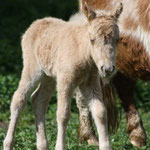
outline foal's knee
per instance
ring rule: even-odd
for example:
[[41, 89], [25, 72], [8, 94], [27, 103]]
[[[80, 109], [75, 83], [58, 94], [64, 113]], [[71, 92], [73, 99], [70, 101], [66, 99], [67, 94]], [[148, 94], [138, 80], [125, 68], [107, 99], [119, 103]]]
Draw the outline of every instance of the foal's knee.
[[49, 148], [47, 140], [41, 140], [41, 142], [40, 140], [38, 144], [37, 142], [37, 149], [40, 150], [48, 150]]
[[90, 108], [93, 118], [98, 119], [102, 122], [105, 123], [107, 119], [107, 111], [103, 103], [97, 100], [97, 101], [92, 102], [91, 106], [90, 107]]
[[70, 108], [66, 109], [65, 108], [61, 110], [57, 110], [57, 122], [62, 123], [60, 124], [66, 125], [68, 122], [70, 118]]

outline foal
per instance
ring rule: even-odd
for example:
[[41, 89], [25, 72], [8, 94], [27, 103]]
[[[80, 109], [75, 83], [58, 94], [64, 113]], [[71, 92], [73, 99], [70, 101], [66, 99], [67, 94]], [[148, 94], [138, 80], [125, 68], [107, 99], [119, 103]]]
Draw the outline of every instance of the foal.
[[48, 150], [48, 144], [45, 131], [45, 113], [47, 109], [49, 99], [50, 99], [54, 91], [57, 82], [58, 99], [57, 118], [58, 128], [58, 132], [56, 146], [56, 150], [66, 150], [65, 141], [65, 133], [70, 114], [70, 104], [72, 95], [75, 88], [81, 95], [85, 97], [86, 101], [84, 102], [90, 110], [97, 126], [98, 134], [102, 136], [99, 140], [99, 148], [102, 150], [111, 150], [108, 136], [107, 125], [107, 113], [103, 103], [99, 81], [99, 75], [102, 77], [107, 77], [113, 72], [115, 63], [115, 54], [117, 41], [119, 37], [119, 31], [116, 23], [122, 9], [121, 5], [115, 12], [114, 11], [111, 15], [103, 11], [94, 11], [85, 3], [83, 7], [83, 11], [85, 16], [81, 23], [66, 22], [62, 20], [54, 18], [45, 18], [34, 22], [28, 29], [23, 36], [22, 45], [24, 65], [21, 78], [18, 89], [14, 94], [11, 105], [11, 118], [8, 130], [7, 135], [4, 141], [4, 150], [11, 150], [13, 147], [13, 143], [14, 135], [18, 119], [26, 103], [27, 97], [35, 86], [39, 85], [35, 92], [32, 95], [33, 104], [35, 111], [36, 124], [37, 146], [37, 150]]

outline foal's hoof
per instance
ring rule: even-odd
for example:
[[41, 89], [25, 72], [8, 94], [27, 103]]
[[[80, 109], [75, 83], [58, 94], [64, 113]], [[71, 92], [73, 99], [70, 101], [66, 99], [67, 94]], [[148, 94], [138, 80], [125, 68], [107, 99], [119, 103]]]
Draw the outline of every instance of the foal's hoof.
[[87, 140], [89, 146], [94, 145], [95, 146], [99, 146], [99, 143], [96, 137], [93, 137]]
[[142, 127], [141, 129], [140, 124], [137, 128], [132, 130], [130, 134], [130, 139], [131, 145], [132, 143], [135, 147], [140, 148], [141, 148], [146, 145], [146, 135], [144, 130], [142, 130]]
[[12, 142], [5, 140], [3, 144], [3, 150], [12, 150], [13, 148], [13, 142]]

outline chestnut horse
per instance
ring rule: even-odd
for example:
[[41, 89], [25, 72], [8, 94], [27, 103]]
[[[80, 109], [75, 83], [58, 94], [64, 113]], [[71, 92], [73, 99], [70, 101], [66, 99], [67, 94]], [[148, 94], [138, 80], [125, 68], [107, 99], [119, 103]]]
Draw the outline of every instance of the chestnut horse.
[[[140, 79], [144, 81], [150, 80], [150, 22], [150, 4], [149, 0], [122, 0], [123, 6], [124, 7], [123, 12], [120, 17], [119, 20], [120, 37], [117, 50], [116, 59], [116, 65], [118, 69], [118, 72], [114, 78], [113, 83], [115, 87], [122, 102], [122, 105], [125, 111], [127, 122], [127, 131], [130, 136], [130, 142], [136, 147], [140, 148], [146, 144], [146, 134], [143, 127], [142, 121], [139, 115], [133, 95], [134, 88], [137, 80]], [[79, 138], [83, 140], [87, 140], [89, 144], [93, 144], [97, 143], [95, 139], [95, 135], [92, 128], [88, 112], [82, 115], [84, 110], [78, 105], [80, 114], [79, 121], [80, 119], [79, 134]], [[82, 6], [82, 1], [85, 2], [85, 1], [95, 9], [102, 9], [111, 10], [115, 4], [116, 0], [80, 0], [80, 9]], [[109, 86], [110, 90], [112, 88], [110, 84]], [[86, 124], [90, 125], [85, 128]], [[110, 97], [113, 98], [112, 94]], [[84, 118], [84, 122], [83, 119], [81, 119]]]

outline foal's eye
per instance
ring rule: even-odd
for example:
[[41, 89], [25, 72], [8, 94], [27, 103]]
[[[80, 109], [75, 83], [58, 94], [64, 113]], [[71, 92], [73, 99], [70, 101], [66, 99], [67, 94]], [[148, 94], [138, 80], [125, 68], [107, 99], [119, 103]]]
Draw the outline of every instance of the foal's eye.
[[117, 43], [119, 43], [119, 37], [117, 40]]
[[90, 39], [92, 45], [94, 45], [95, 40], [94, 39]]
[[104, 36], [104, 43], [107, 44], [108, 40], [107, 36]]

